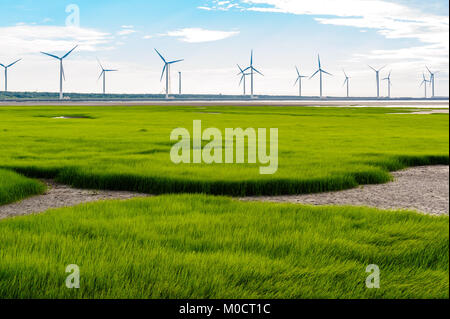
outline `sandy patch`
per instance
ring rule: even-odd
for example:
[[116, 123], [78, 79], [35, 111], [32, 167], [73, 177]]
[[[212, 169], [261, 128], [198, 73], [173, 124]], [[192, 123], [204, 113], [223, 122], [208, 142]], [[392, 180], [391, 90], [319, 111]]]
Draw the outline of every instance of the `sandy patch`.
[[243, 198], [240, 200], [253, 200], [275, 202], [284, 202], [315, 205], [340, 205], [363, 206], [377, 207], [383, 209], [408, 209], [430, 214], [449, 214], [449, 166], [423, 166], [408, 169], [392, 173], [395, 178], [394, 182], [377, 185], [366, 185], [358, 188], [342, 191], [303, 195], [253, 197]]
[[26, 215], [43, 212], [49, 209], [56, 208], [74, 206], [82, 203], [93, 202], [103, 200], [112, 200], [116, 199], [123, 200], [139, 197], [144, 197], [149, 195], [137, 193], [117, 191], [103, 191], [76, 189], [68, 186], [56, 183], [52, 181], [47, 180], [43, 181], [48, 185], [48, 189], [45, 194], [29, 198], [16, 203], [0, 206], [0, 220], [4, 218], [16, 216]]

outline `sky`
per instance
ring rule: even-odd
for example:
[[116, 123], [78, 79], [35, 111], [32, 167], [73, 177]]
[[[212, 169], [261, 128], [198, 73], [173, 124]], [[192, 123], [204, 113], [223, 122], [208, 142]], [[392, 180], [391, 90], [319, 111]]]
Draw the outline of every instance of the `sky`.
[[[350, 96], [376, 96], [375, 74], [367, 65], [377, 69], [387, 65], [381, 72], [381, 78], [385, 78], [391, 70], [392, 97], [423, 97], [424, 89], [420, 86], [423, 72], [429, 78], [425, 65], [433, 71], [440, 71], [436, 75], [436, 96], [449, 96], [449, 8], [447, 0], [240, 0], [167, 0], [163, 1], [147, 0], [80, 0], [76, 1], [52, 0], [0, 0], [0, 63], [8, 64], [18, 59], [23, 59], [8, 70], [8, 86], [10, 91], [59, 92], [59, 70], [58, 61], [40, 53], [42, 51], [61, 56], [78, 44], [79, 46], [64, 62], [66, 78], [64, 92], [96, 93], [102, 91], [102, 82], [98, 80], [101, 71], [97, 58], [107, 68], [119, 69], [117, 73], [107, 73], [107, 93], [163, 93], [165, 84], [160, 81], [163, 63], [153, 48], [157, 48], [168, 60], [185, 59], [171, 68], [171, 92], [178, 92], [178, 72], [182, 72], [183, 93], [228, 94], [241, 94], [237, 64], [247, 68], [250, 62], [250, 52], [254, 49], [254, 66], [265, 75], [255, 75], [255, 94], [288, 95], [297, 94], [295, 65], [299, 68], [301, 74], [310, 77], [317, 69], [317, 55], [320, 54], [323, 69], [333, 74], [324, 76], [324, 96], [345, 96], [343, 69], [350, 78]], [[303, 95], [317, 96], [319, 92], [319, 78], [303, 78]], [[387, 95], [387, 81], [381, 81], [381, 96]], [[0, 71], [0, 89], [5, 84]]]

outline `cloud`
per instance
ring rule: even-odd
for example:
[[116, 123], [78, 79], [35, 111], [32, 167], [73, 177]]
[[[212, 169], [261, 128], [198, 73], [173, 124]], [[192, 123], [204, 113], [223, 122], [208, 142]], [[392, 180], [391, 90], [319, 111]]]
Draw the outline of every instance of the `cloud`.
[[122, 36], [126, 36], [131, 34], [136, 33], [136, 31], [131, 29], [124, 29], [122, 30], [117, 32], [117, 35]]
[[439, 16], [425, 13], [407, 6], [383, 0], [319, 0], [309, 1], [287, 0], [245, 0], [223, 1], [212, 0], [209, 9], [228, 10], [234, 6], [238, 6], [247, 11], [284, 13], [288, 14], [322, 16], [314, 18], [318, 23], [340, 26], [344, 26], [368, 29], [375, 29], [382, 35], [389, 39], [410, 38], [417, 39], [422, 42], [440, 44], [448, 50], [449, 44], [449, 27], [448, 16]]
[[240, 33], [239, 31], [224, 31], [208, 30], [200, 28], [186, 28], [172, 31], [170, 31], [164, 34], [159, 35], [162, 36], [174, 37], [179, 38], [180, 41], [191, 43], [196, 43], [211, 42], [225, 39], [236, 35]]
[[79, 46], [78, 50], [85, 51], [95, 51], [106, 48], [105, 45], [108, 45], [112, 39], [110, 34], [91, 29], [75, 27], [33, 25], [22, 24], [9, 27], [0, 27], [0, 52], [5, 55], [27, 54], [32, 53], [39, 52], [40, 50], [53, 52], [62, 51], [67, 51], [77, 43]]

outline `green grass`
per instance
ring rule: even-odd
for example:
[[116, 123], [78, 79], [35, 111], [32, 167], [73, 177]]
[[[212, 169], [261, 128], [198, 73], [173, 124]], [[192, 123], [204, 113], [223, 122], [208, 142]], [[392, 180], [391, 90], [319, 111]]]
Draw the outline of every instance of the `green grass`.
[[[139, 107], [49, 107], [0, 107], [0, 167], [12, 169], [31, 177], [57, 178], [61, 182], [80, 187], [88, 188], [137, 191], [157, 194], [166, 193], [200, 193], [230, 195], [268, 195], [308, 193], [351, 188], [360, 184], [388, 182], [391, 178], [389, 172], [409, 166], [431, 164], [449, 164], [449, 122], [447, 114], [419, 115], [401, 115], [392, 113], [406, 111], [383, 108], [306, 108], [272, 107]], [[202, 120], [202, 128], [215, 127], [220, 129], [241, 127], [266, 128], [275, 127], [279, 129], [279, 170], [275, 175], [259, 175], [259, 165], [247, 164], [220, 165], [192, 164], [175, 165], [170, 160], [170, 133], [174, 128], [183, 127], [192, 130], [193, 120]], [[84, 117], [76, 119], [52, 119], [59, 116]]]
[[0, 205], [6, 204], [20, 200], [29, 196], [34, 195], [40, 194], [44, 192], [46, 188], [43, 184], [39, 182], [22, 176], [14, 172], [0, 169]]
[[[449, 298], [449, 216], [435, 217], [400, 211], [384, 211], [366, 208], [344, 207], [314, 207], [285, 204], [246, 203], [224, 198], [201, 195], [167, 195], [158, 197], [119, 202], [109, 201], [50, 211], [44, 214], [0, 221], [0, 298]], [[66, 289], [65, 284], [65, 267], [70, 264], [76, 264], [80, 267], [81, 289]], [[380, 289], [367, 289], [365, 285], [367, 274], [364, 269], [370, 264], [379, 265], [381, 273]]]

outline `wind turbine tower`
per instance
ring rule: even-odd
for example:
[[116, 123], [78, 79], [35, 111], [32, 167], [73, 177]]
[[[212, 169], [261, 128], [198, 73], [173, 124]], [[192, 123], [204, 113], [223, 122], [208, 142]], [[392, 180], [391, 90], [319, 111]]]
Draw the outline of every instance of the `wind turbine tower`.
[[320, 98], [324, 97], [323, 96], [323, 78], [322, 74], [324, 73], [331, 76], [333, 75], [331, 74], [326, 71], [322, 69], [321, 64], [320, 55], [318, 55], [318, 64], [319, 68], [318, 69], [310, 78], [311, 79], [318, 73], [319, 73], [320, 79]]
[[159, 52], [159, 51], [155, 49], [156, 52], [164, 62], [164, 66], [162, 71], [161, 80], [161, 82], [164, 76], [164, 72], [166, 75], [166, 99], [170, 98], [169, 97], [170, 91], [169, 87], [170, 85], [169, 81], [170, 73], [170, 66], [173, 64], [184, 61], [184, 59], [177, 60], [168, 62]]
[[56, 59], [60, 61], [60, 90], [59, 99], [62, 100], [63, 98], [63, 78], [65, 81], [65, 77], [63, 64], [63, 60], [71, 54], [78, 46], [78, 45], [61, 57], [59, 57], [55, 55], [43, 52], [40, 52], [43, 54], [51, 57]]
[[390, 76], [391, 78], [391, 72], [393, 71], [390, 71], [388, 76], [387, 77], [383, 79], [383, 81], [387, 81], [388, 89], [388, 98], [391, 98], [391, 87], [392, 85], [391, 80]]
[[245, 71], [238, 65], [237, 65], [239, 69], [240, 72], [236, 75], [241, 75], [240, 81], [239, 84], [240, 86], [243, 82], [243, 94], [245, 97], [246, 93], [246, 77], [250, 75], [250, 73], [245, 73]]
[[253, 66], [253, 51], [252, 49], [251, 54], [250, 66], [243, 70], [243, 72], [250, 70], [251, 84], [251, 98], [255, 97], [254, 96], [254, 74], [255, 72], [263, 76], [265, 76], [255, 68]]
[[346, 84], [346, 90], [347, 98], [349, 98], [349, 82], [350, 76], [349, 78], [345, 71], [344, 69], [343, 71], [345, 78], [345, 80], [343, 84], [344, 87]]
[[295, 82], [294, 87], [297, 83], [298, 81], [299, 85], [299, 97], [302, 97], [302, 79], [308, 77], [306, 76], [301, 75], [299, 71], [297, 66], [296, 65], [297, 78]]
[[377, 98], [380, 98], [380, 71], [386, 67], [386, 66], [383, 67], [377, 70], [371, 66], [369, 64], [369, 66], [376, 74], [377, 91]]
[[182, 72], [178, 72], [179, 76], [179, 95], [183, 94], [182, 93]]
[[7, 83], [8, 77], [7, 73], [8, 69], [9, 68], [11, 67], [21, 60], [22, 59], [19, 59], [14, 62], [10, 64], [5, 66], [5, 65], [0, 63], [0, 67], [1, 65], [4, 69], [5, 73], [4, 72], [5, 84], [5, 92], [9, 91], [8, 90], [8, 86]]
[[427, 80], [424, 73], [423, 74], [423, 80], [420, 85], [421, 86], [423, 85], [424, 86], [424, 90], [425, 98], [427, 98], [427, 83], [431, 83], [431, 80]]
[[100, 61], [97, 59], [98, 62], [102, 70], [102, 71], [98, 79], [100, 79], [103, 75], [103, 94], [106, 94], [106, 73], [109, 72], [116, 72], [119, 70], [109, 69], [104, 69]]
[[434, 98], [435, 96], [435, 74], [440, 73], [437, 71], [438, 72], [433, 72], [426, 66], [427, 69], [430, 75], [430, 82], [432, 89], [432, 96], [430, 97]]

